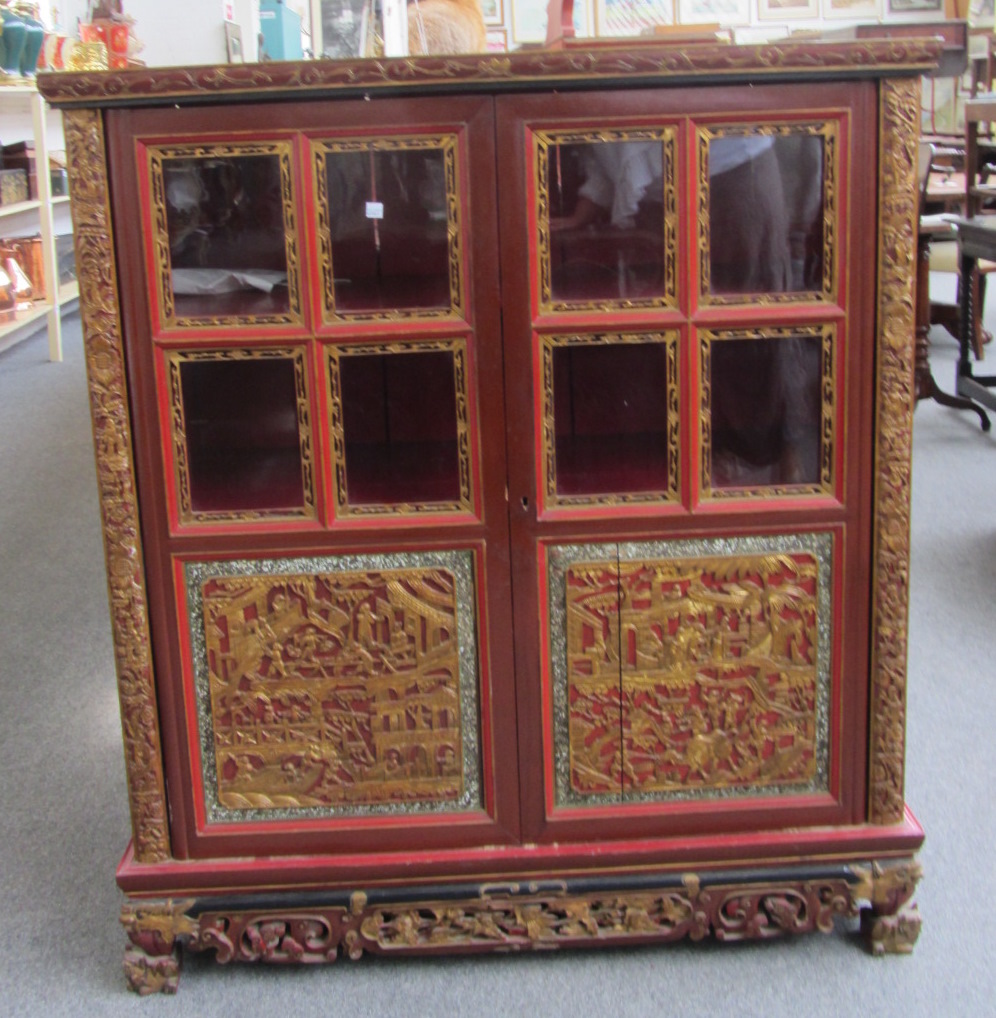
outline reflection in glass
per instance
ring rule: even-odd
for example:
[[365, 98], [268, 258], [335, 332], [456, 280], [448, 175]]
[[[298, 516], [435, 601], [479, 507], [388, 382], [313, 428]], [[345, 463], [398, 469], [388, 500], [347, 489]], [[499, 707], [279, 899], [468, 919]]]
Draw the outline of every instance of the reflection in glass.
[[821, 484], [822, 387], [823, 381], [823, 337], [819, 335], [799, 335], [776, 338], [769, 337], [724, 339], [710, 343], [709, 364], [711, 443], [711, 477], [706, 479], [713, 489], [791, 485], [817, 486]]
[[335, 310], [341, 312], [375, 311], [389, 309], [447, 308], [451, 307], [449, 234], [446, 154], [441, 147], [380, 150], [369, 148], [325, 152], [324, 159]]
[[267, 154], [163, 159], [162, 172], [170, 266], [170, 282], [175, 312], [178, 318], [237, 315], [252, 316], [287, 313], [290, 307], [280, 156]]
[[664, 146], [661, 140], [552, 143], [546, 148], [550, 243], [550, 299], [558, 301], [621, 300], [667, 295], [664, 246]]
[[556, 493], [561, 496], [623, 493], [660, 492], [668, 491], [669, 464], [667, 435], [668, 403], [667, 347], [662, 343], [618, 343], [612, 344], [556, 346], [552, 350], [553, 363]]
[[339, 365], [345, 447], [346, 484], [349, 505], [448, 502], [456, 502], [461, 496], [454, 355], [450, 350], [409, 353], [381, 353], [341, 356]]
[[184, 360], [179, 363], [180, 387], [185, 431], [190, 510], [196, 513], [287, 510], [300, 512], [305, 503], [298, 415], [296, 370], [293, 358], [269, 357], [264, 359]]
[[708, 146], [710, 291], [716, 294], [757, 293], [786, 293], [822, 291], [824, 275], [824, 139], [818, 135], [797, 133], [778, 136], [730, 134], [712, 138]]

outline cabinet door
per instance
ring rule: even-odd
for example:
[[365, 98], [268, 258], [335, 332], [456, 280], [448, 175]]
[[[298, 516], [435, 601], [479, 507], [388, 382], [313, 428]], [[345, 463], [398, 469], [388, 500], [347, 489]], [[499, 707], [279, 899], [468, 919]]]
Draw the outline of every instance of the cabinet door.
[[521, 768], [544, 779], [523, 801], [524, 835], [542, 840], [700, 834], [860, 820], [863, 813], [869, 578], [869, 448], [873, 331], [874, 232], [850, 225], [874, 221], [874, 175], [852, 171], [875, 163], [875, 90], [854, 86], [720, 88], [500, 98], [498, 105], [499, 151], [507, 155], [499, 181], [504, 311], [510, 483]]
[[500, 321], [492, 101], [473, 98], [265, 105], [214, 110], [114, 112], [109, 127], [139, 481], [174, 854], [183, 857], [455, 848], [515, 840], [519, 821], [514, 706]]

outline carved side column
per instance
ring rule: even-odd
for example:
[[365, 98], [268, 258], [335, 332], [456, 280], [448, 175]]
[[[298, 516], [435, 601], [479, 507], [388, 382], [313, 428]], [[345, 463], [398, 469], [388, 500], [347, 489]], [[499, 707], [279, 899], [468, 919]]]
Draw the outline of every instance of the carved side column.
[[108, 193], [108, 176], [102, 120], [99, 111], [72, 111], [64, 113], [64, 128], [68, 162], [72, 169], [71, 192], [74, 238], [90, 402], [97, 461], [97, 474], [107, 568], [113, 639], [118, 680], [135, 856], [139, 862], [161, 862], [170, 858], [168, 826], [142, 552], [119, 301]]
[[873, 596], [868, 819], [873, 824], [901, 823], [904, 815], [904, 781], [907, 633], [909, 594], [911, 451], [914, 398], [914, 344], [915, 322], [914, 289], [918, 227], [916, 182], [920, 109], [920, 81], [916, 78], [882, 81], [880, 98], [878, 286], [874, 484], [875, 488], [872, 569]]

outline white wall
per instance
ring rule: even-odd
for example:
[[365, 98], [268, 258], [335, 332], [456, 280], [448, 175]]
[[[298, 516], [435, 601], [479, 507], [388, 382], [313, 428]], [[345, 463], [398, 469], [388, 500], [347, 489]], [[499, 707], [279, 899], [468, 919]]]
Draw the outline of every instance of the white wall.
[[[125, 0], [124, 11], [135, 20], [134, 33], [145, 46], [137, 56], [150, 66], [215, 64], [228, 62], [222, 0]], [[257, 38], [259, 30], [258, 0], [234, 0], [235, 17], [242, 30], [243, 52], [247, 61], [255, 61], [257, 57]], [[47, 5], [58, 10], [62, 31], [74, 36], [78, 19], [86, 18], [87, 0], [47, 0]]]

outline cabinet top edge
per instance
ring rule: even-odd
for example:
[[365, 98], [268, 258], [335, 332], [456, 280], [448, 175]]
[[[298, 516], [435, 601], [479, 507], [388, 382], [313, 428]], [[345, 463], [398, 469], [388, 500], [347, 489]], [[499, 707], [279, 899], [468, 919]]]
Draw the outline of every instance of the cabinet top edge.
[[641, 44], [633, 40], [625, 46], [520, 51], [506, 54], [280, 62], [188, 67], [140, 68], [116, 71], [61, 72], [38, 75], [38, 89], [49, 103], [60, 108], [203, 104], [216, 101], [294, 101], [304, 98], [436, 92], [492, 92], [624, 86], [663, 86], [687, 83], [728, 83], [749, 81], [900, 77], [927, 74], [936, 67], [943, 45], [938, 38], [924, 37], [880, 40], [784, 42], [752, 46]]

